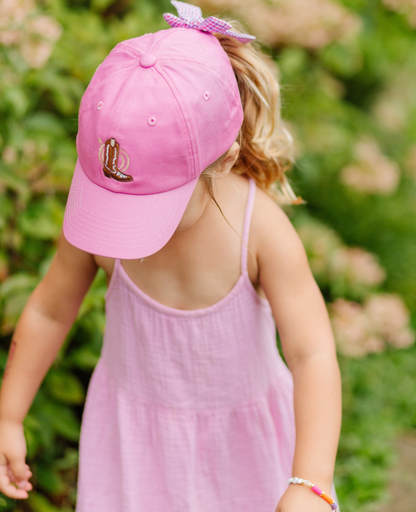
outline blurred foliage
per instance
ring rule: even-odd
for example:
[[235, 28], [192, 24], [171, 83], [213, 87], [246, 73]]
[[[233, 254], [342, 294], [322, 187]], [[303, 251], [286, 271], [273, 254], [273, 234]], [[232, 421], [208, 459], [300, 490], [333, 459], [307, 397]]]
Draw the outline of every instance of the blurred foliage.
[[[265, 47], [278, 64], [282, 92], [283, 116], [296, 141], [297, 162], [291, 176], [293, 185], [306, 201], [306, 205], [287, 210], [306, 247], [314, 274], [330, 307], [340, 300], [359, 305], [372, 298], [391, 294], [408, 307], [416, 327], [416, 96], [413, 85], [416, 79], [415, 33], [412, 13], [395, 11], [394, 2], [375, 0], [333, 0], [338, 9], [346, 9], [350, 22], [343, 29], [362, 27], [350, 37], [325, 37], [320, 45], [311, 35], [303, 46], [301, 32], [295, 22], [296, 38], [270, 38], [271, 47]], [[4, 370], [12, 331], [28, 297], [49, 266], [61, 227], [66, 197], [76, 158], [77, 115], [81, 97], [97, 66], [119, 41], [167, 27], [161, 14], [173, 10], [168, 0], [0, 0], [0, 285], [0, 368]], [[385, 496], [386, 472], [393, 459], [392, 438], [402, 429], [416, 429], [416, 346], [398, 350], [386, 344], [390, 339], [372, 339], [374, 345], [353, 357], [348, 357], [348, 343], [338, 344], [343, 382], [344, 417], [335, 482], [343, 512], [369, 511]], [[100, 271], [83, 304], [77, 320], [42, 385], [24, 422], [34, 489], [27, 500], [17, 502], [0, 496], [0, 511], [73, 511], [75, 506], [80, 420], [89, 378], [100, 354], [104, 324], [105, 275]], [[411, 332], [405, 307], [399, 304], [395, 321], [406, 332], [401, 345], [410, 345]], [[269, 15], [273, 2], [258, 2], [270, 10], [258, 9], [258, 16]], [[19, 5], [27, 15], [16, 19], [12, 16]], [[290, 31], [290, 14], [284, 28]], [[364, 343], [358, 333], [354, 343]], [[331, 2], [322, 0], [323, 11]], [[323, 19], [329, 19], [332, 11], [328, 10]], [[315, 0], [307, 5], [315, 11]], [[233, 13], [239, 18], [238, 5]], [[6, 9], [12, 17], [7, 21]]]

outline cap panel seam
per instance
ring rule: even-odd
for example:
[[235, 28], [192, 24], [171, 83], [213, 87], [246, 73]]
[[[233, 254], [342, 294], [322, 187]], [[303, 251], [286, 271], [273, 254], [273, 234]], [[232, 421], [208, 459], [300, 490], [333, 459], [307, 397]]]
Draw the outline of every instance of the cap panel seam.
[[[121, 123], [120, 122], [123, 118], [119, 111], [123, 111], [127, 98], [131, 96], [133, 90], [137, 83], [143, 75], [144, 68], [138, 67], [136, 76], [130, 82], [128, 87], [123, 87], [123, 91], [118, 102], [118, 106], [115, 115], [113, 116], [111, 129], [115, 131], [120, 130], [120, 134], [122, 131], [120, 128]], [[124, 81], [123, 85], [127, 83]], [[123, 134], [124, 136], [124, 129]]]
[[[176, 57], [178, 56], [170, 56], [169, 55], [162, 57], [158, 57], [158, 63], [162, 64], [165, 59], [168, 63], [174, 60], [181, 62], [187, 62], [193, 65], [203, 67], [211, 71], [221, 79], [221, 81], [226, 81], [229, 86], [233, 86], [238, 85], [237, 81], [233, 82], [227, 77], [221, 73], [215, 68], [203, 62], [199, 62], [191, 59], [181, 58]], [[232, 71], [234, 74], [233, 70]]]
[[[150, 47], [150, 49], [148, 53], [151, 53], [157, 51], [159, 47], [162, 43], [170, 34], [166, 32], [165, 36], [156, 41], [155, 45]], [[140, 56], [144, 54], [139, 52], [140, 51], [133, 47], [129, 46], [126, 42], [127, 41], [122, 41], [124, 42], [119, 43], [116, 48], [119, 47], [127, 48], [133, 52], [134, 53], [138, 53]], [[168, 28], [167, 31], [169, 30]]]
[[171, 27], [165, 30], [167, 31], [166, 35], [162, 38], [160, 40], [160, 44], [164, 43], [168, 37], [173, 37], [178, 33], [176, 32], [180, 31], [185, 33], [190, 31], [191, 30], [198, 32], [207, 36], [215, 39], [214, 43], [212, 44], [217, 44], [221, 47], [220, 43], [214, 34], [197, 29], [191, 29], [184, 27]]
[[116, 48], [118, 52], [121, 48], [122, 49], [128, 53], [133, 57], [136, 58], [137, 56], [141, 57], [140, 56], [144, 55], [144, 53], [137, 50], [128, 45], [121, 43], [120, 42], [114, 50], [114, 53], [116, 53]]
[[178, 27], [172, 28], [174, 27], [169, 27], [171, 28], [166, 29], [165, 28], [166, 32], [163, 37], [159, 37], [161, 38], [156, 42], [158, 43], [156, 49], [159, 49], [160, 46], [166, 42], [166, 38], [167, 39], [175, 36], [175, 32], [178, 30], [182, 31], [185, 30], [189, 30], [189, 29]]
[[[100, 85], [104, 82], [111, 78], [113, 74], [129, 68], [129, 67], [133, 67], [135, 66], [134, 62], [133, 64], [123, 65], [125, 66], [120, 66], [110, 71], [103, 77], [98, 81], [95, 83], [90, 87], [88, 86], [83, 96], [83, 101], [85, 96], [87, 99], [89, 95]], [[84, 110], [81, 105], [80, 111]]]
[[238, 99], [241, 104], [241, 99], [239, 90], [237, 80], [233, 83], [221, 74], [214, 69], [204, 64], [189, 60], [182, 60], [190, 63], [194, 66], [205, 67], [207, 67], [212, 70], [215, 74], [217, 79], [219, 79], [223, 82], [227, 82], [229, 86], [229, 90], [233, 93], [235, 99]]
[[[196, 151], [193, 151], [194, 147], [194, 140], [191, 136], [190, 132], [189, 125], [191, 125], [192, 131], [192, 135], [194, 135], [194, 131], [192, 123], [191, 117], [185, 118], [185, 115], [178, 100], [178, 96], [182, 98], [180, 93], [177, 89], [175, 84], [172, 85], [163, 75], [158, 68], [158, 63], [153, 68], [161, 77], [170, 90], [173, 97], [174, 98], [175, 110], [179, 109], [186, 131], [188, 135], [188, 141], [187, 145], [192, 157], [192, 162], [194, 166], [194, 170], [200, 171], [199, 160], [199, 156]], [[195, 177], [188, 174], [188, 180], [191, 181]]]

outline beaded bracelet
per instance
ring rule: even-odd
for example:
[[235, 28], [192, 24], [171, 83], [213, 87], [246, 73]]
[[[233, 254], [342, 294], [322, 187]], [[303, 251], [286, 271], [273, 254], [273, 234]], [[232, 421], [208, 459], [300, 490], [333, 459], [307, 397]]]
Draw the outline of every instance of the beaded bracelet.
[[291, 483], [304, 485], [308, 487], [316, 494], [321, 497], [330, 504], [333, 511], [336, 512], [340, 512], [339, 506], [337, 502], [331, 496], [320, 489], [314, 484], [307, 480], [302, 479], [297, 477], [290, 478], [287, 482], [289, 486]]

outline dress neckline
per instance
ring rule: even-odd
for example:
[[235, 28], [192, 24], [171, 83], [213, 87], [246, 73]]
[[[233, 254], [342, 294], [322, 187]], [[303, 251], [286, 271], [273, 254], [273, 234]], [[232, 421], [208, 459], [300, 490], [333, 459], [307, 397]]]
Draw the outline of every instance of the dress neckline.
[[145, 302], [153, 308], [165, 314], [177, 316], [200, 316], [212, 313], [224, 306], [233, 299], [240, 289], [244, 286], [248, 289], [252, 296], [261, 304], [270, 308], [268, 301], [260, 297], [254, 288], [247, 274], [241, 273], [237, 281], [228, 293], [218, 301], [210, 305], [203, 308], [191, 309], [181, 309], [168, 306], [157, 301], [144, 292], [131, 278], [119, 260], [115, 260], [115, 265], [112, 278], [110, 284], [106, 297], [109, 293], [112, 285], [114, 274], [119, 274], [127, 286], [131, 290]]
[[270, 310], [270, 306], [268, 300], [259, 296], [252, 283], [249, 277], [247, 266], [248, 240], [249, 235], [250, 223], [253, 208], [256, 185], [254, 180], [250, 177], [249, 182], [249, 191], [245, 210], [242, 237], [242, 245], [240, 258], [241, 262], [241, 272], [237, 281], [228, 293], [218, 301], [213, 304], [203, 308], [193, 309], [181, 309], [168, 306], [157, 301], [144, 292], [131, 278], [123, 266], [120, 259], [115, 259], [113, 272], [105, 298], [107, 300], [113, 287], [116, 275], [120, 275], [127, 286], [141, 299], [154, 309], [158, 310], [163, 313], [173, 316], [200, 316], [212, 313], [229, 302], [237, 294], [239, 289], [244, 285], [260, 305]]

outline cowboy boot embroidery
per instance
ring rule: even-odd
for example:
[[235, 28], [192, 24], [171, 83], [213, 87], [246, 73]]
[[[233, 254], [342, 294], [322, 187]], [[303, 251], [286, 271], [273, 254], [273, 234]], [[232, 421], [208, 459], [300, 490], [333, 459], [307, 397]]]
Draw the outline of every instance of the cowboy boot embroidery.
[[119, 170], [118, 165], [118, 159], [120, 152], [120, 147], [116, 140], [112, 138], [106, 141], [104, 149], [103, 170], [105, 176], [116, 180], [122, 182], [128, 182], [133, 181], [132, 176], [123, 173]]

